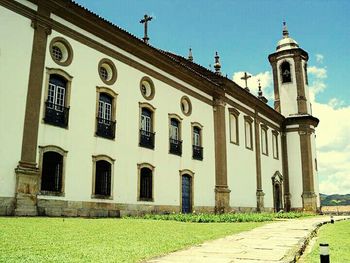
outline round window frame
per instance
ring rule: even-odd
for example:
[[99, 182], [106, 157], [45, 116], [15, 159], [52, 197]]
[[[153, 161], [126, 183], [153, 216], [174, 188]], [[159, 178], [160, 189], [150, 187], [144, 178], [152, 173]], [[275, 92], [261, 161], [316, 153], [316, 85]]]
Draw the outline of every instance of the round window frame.
[[[103, 83], [107, 85], [112, 85], [116, 82], [117, 78], [117, 70], [114, 64], [110, 59], [104, 58], [99, 61], [97, 69], [98, 73], [99, 76]], [[111, 73], [112, 75], [110, 79], [108, 80], [104, 79], [101, 75], [100, 70], [101, 67], [103, 67], [103, 64], [107, 64], [110, 68], [112, 72]], [[107, 71], [108, 73], [108, 69], [106, 69]]]
[[[72, 47], [67, 40], [61, 37], [56, 37], [51, 40], [49, 48], [49, 52], [52, 59], [55, 63], [61, 66], [68, 66], [72, 63], [73, 57], [73, 51]], [[66, 49], [67, 55], [67, 59], [63, 60], [65, 61], [60, 61], [56, 60], [52, 52], [52, 50], [53, 46], [57, 43], [59, 43], [63, 45]], [[64, 52], [62, 49], [61, 52]]]
[[[143, 77], [140, 81], [140, 82], [139, 86], [141, 94], [145, 99], [150, 101], [151, 100], [154, 98], [155, 94], [155, 89], [153, 81], [148, 77], [147, 76]], [[148, 82], [149, 85], [151, 89], [151, 94], [148, 96], [145, 95], [142, 91], [142, 83], [144, 82]]]
[[[191, 101], [187, 96], [183, 96], [180, 101], [180, 106], [182, 113], [186, 116], [190, 116], [192, 113], [192, 105]], [[186, 103], [187, 101], [188, 107], [189, 108], [187, 112], [184, 111], [182, 105], [182, 104], [185, 100]]]

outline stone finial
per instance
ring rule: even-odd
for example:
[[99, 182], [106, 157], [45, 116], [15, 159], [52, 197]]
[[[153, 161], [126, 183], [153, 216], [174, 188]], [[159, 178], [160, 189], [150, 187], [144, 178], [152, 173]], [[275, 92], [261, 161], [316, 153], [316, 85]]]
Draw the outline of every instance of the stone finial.
[[217, 75], [221, 75], [221, 65], [219, 60], [220, 58], [217, 51], [216, 50], [215, 57], [215, 61], [214, 66], [215, 72]]
[[263, 97], [263, 92], [261, 87], [260, 78], [258, 81], [258, 98], [265, 103], [269, 102], [268, 101], [264, 95]]
[[189, 52], [188, 59], [190, 62], [193, 62], [193, 59], [192, 48], [189, 48]]
[[285, 21], [283, 21], [283, 34], [282, 32], [283, 38], [288, 38], [289, 36], [289, 34], [287, 26]]

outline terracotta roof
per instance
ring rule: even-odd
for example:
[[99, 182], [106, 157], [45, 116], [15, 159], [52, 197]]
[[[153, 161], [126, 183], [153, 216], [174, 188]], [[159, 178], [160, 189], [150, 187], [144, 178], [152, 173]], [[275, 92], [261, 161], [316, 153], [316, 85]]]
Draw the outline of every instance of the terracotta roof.
[[[221, 86], [231, 94], [237, 94], [240, 98], [247, 95], [250, 101], [269, 111], [274, 111], [277, 115], [281, 115], [266, 104], [261, 101], [253, 94], [245, 90], [236, 83], [226, 77], [216, 74], [212, 71], [194, 62], [189, 61], [188, 59], [176, 54], [166, 51], [158, 49], [146, 43], [141, 39], [111, 22], [100, 16], [73, 0], [65, 0], [55, 1], [51, 0], [52, 2], [57, 4], [67, 10], [80, 13], [80, 15], [90, 22], [97, 24], [101, 27], [104, 28], [110, 27], [110, 31], [115, 31], [122, 36], [123, 41], [129, 41], [129, 43], [141, 49], [149, 50], [156, 53], [152, 54], [154, 59], [158, 57], [173, 64], [178, 66], [184, 70], [192, 73], [202, 79], [207, 81], [216, 86]], [[39, 0], [30, 0], [28, 1], [35, 2]]]

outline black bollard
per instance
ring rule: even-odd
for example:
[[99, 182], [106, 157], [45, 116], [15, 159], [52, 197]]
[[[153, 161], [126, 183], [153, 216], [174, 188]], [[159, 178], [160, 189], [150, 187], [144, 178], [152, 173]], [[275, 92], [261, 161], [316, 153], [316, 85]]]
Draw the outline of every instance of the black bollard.
[[330, 223], [333, 224], [334, 224], [334, 219], [332, 215], [331, 215], [330, 219]]
[[329, 249], [329, 245], [324, 243], [322, 244], [320, 244], [320, 263], [330, 263]]

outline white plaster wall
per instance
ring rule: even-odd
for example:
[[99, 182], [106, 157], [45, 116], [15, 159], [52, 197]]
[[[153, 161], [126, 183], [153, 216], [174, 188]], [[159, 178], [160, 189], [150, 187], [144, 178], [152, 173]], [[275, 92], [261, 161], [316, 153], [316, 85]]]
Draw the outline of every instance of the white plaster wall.
[[[291, 58], [283, 58], [285, 59], [280, 59], [277, 63], [278, 80], [278, 84], [280, 96], [281, 114], [287, 117], [287, 116], [291, 115], [296, 114], [298, 113], [297, 104], [297, 91], [296, 84], [295, 71], [294, 60]], [[286, 83], [282, 84], [282, 82], [280, 70], [280, 66], [284, 61], [288, 61], [289, 62], [291, 67], [292, 81], [291, 83]]]
[[[31, 26], [31, 21], [1, 6], [0, 7], [0, 34], [2, 37], [0, 43], [0, 119], [1, 126], [0, 131], [0, 161], [0, 196], [5, 197], [14, 196], [15, 186], [15, 174], [14, 170], [20, 160], [24, 118], [29, 73], [33, 38], [34, 31]], [[14, 33], [13, 29], [14, 29], [21, 34]]]
[[288, 132], [286, 136], [287, 136], [288, 161], [289, 175], [289, 179], [291, 198], [291, 208], [302, 208], [302, 200], [301, 196], [303, 191], [302, 184], [302, 171], [301, 160], [300, 141], [300, 137], [298, 132]]
[[[268, 144], [268, 155], [264, 155], [261, 150], [261, 167], [262, 189], [265, 194], [264, 199], [264, 204], [265, 208], [274, 208], [273, 199], [273, 194], [272, 177], [278, 170], [284, 177], [282, 165], [282, 161], [281, 134], [278, 135], [278, 159], [273, 158], [272, 137], [272, 133], [273, 129], [269, 128], [267, 132]], [[261, 135], [261, 129], [260, 131], [260, 137]]]
[[[229, 113], [227, 109], [226, 112], [227, 157], [227, 167], [228, 185], [231, 191], [230, 198], [230, 207], [256, 207], [256, 170], [255, 147], [254, 121], [252, 124], [253, 132], [253, 138], [252, 142], [253, 146], [253, 151], [246, 148], [245, 146], [244, 113], [241, 111], [238, 117], [239, 133], [239, 146], [230, 142], [230, 130]], [[228, 109], [231, 106], [227, 106]]]
[[[112, 58], [118, 72], [118, 77], [116, 83], [109, 87], [118, 93], [116, 108], [116, 140], [112, 141], [94, 136], [96, 109], [96, 86], [105, 86], [100, 79], [97, 70], [98, 61], [106, 56], [70, 38], [63, 36], [72, 46], [74, 53], [73, 63], [69, 66], [63, 68], [53, 62], [47, 50], [46, 66], [52, 68], [61, 68], [73, 76], [70, 105], [69, 129], [63, 129], [41, 123], [39, 129], [39, 146], [54, 145], [59, 146], [68, 151], [66, 165], [65, 196], [60, 199], [91, 201], [92, 185], [92, 155], [105, 154], [115, 159], [113, 193], [113, 200], [104, 202], [113, 202], [134, 204], [179, 205], [180, 201], [180, 182], [179, 170], [188, 169], [195, 173], [194, 178], [194, 205], [214, 206], [215, 202], [214, 190], [215, 184], [213, 113], [212, 107], [188, 95], [192, 103], [192, 114], [188, 117], [183, 115], [180, 108], [180, 100], [184, 93], [152, 77], [155, 87], [155, 98], [150, 102], [155, 108], [155, 151], [138, 147], [139, 129], [139, 102], [146, 102], [139, 91], [139, 82], [145, 74]], [[154, 202], [137, 202], [137, 163], [149, 163], [155, 166], [154, 178]], [[183, 156], [179, 157], [168, 153], [169, 143], [168, 113], [175, 113], [183, 117], [182, 126]], [[192, 145], [191, 122], [200, 122], [203, 126], [203, 137], [204, 157], [203, 161], [192, 160]], [[42, 93], [43, 99], [41, 111], [41, 118], [43, 118], [44, 103], [45, 99], [44, 94], [45, 86]], [[48, 46], [51, 39], [61, 35], [54, 31], [49, 37]]]
[[310, 139], [311, 137], [312, 156], [313, 167], [314, 181], [314, 187], [315, 193], [317, 196], [317, 206], [320, 207], [320, 203], [319, 188], [319, 183], [318, 172], [316, 168], [317, 153], [316, 150], [316, 134], [314, 133], [312, 133]]

